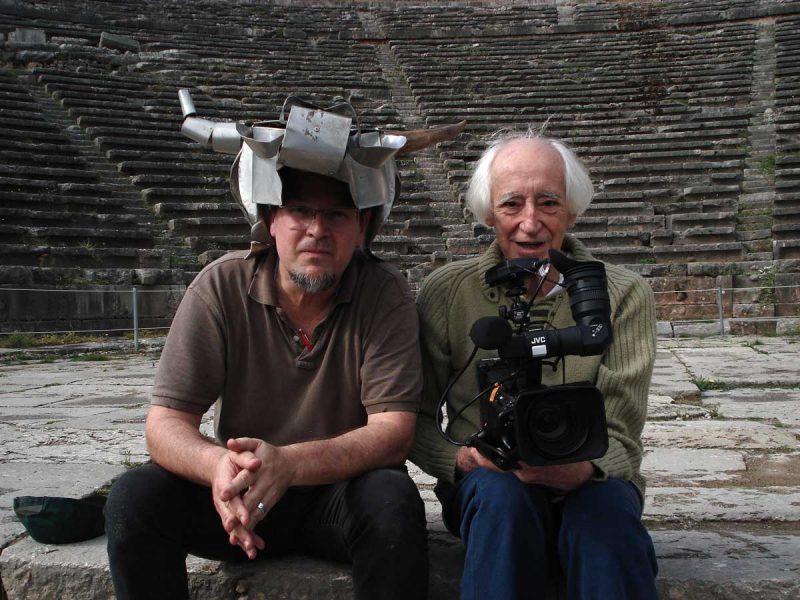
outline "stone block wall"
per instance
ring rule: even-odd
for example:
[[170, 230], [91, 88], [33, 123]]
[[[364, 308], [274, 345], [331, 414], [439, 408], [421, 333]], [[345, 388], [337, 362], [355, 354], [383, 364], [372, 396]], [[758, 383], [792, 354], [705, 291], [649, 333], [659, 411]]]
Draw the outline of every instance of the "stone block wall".
[[[364, 3], [141, 0], [123, 3], [92, 0], [27, 2], [8, 0], [0, 3], [0, 125], [3, 129], [0, 173], [0, 287], [80, 287], [134, 285], [166, 292], [183, 287], [204, 264], [230, 249], [247, 247], [248, 229], [228, 190], [227, 175], [233, 158], [204, 151], [181, 135], [177, 88], [190, 87], [200, 115], [210, 119], [256, 121], [276, 118], [288, 92], [325, 104], [343, 96], [357, 106], [363, 123], [401, 129], [467, 120], [467, 129], [459, 138], [401, 162], [404, 191], [374, 249], [403, 270], [414, 288], [436, 266], [481, 252], [492, 234], [463, 215], [463, 189], [472, 164], [496, 129], [538, 126], [569, 143], [589, 165], [598, 195], [574, 231], [600, 258], [627, 266], [649, 278], [657, 291], [661, 319], [704, 319], [718, 316], [717, 295], [708, 289], [763, 287], [758, 293], [728, 293], [729, 317], [797, 316], [794, 288], [800, 251], [800, 1], [736, 0], [713, 2], [486, 2]], [[3, 331], [44, 326], [45, 315], [19, 320], [12, 309], [0, 322]], [[86, 311], [71, 321], [98, 324], [96, 312]], [[169, 301], [159, 319], [169, 321]]]

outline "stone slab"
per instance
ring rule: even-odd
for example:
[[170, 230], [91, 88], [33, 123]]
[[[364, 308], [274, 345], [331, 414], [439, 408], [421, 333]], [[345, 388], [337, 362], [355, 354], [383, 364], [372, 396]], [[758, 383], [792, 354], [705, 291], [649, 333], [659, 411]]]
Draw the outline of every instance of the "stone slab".
[[[761, 600], [785, 600], [797, 598], [800, 593], [800, 536], [794, 534], [780, 535], [756, 535], [737, 531], [705, 532], [658, 530], [652, 532], [659, 566], [658, 586], [660, 599], [718, 600], [722, 598], [757, 598]], [[187, 565], [192, 599], [234, 600], [265, 598], [320, 598], [343, 599], [352, 597], [352, 584], [347, 566], [313, 559], [291, 556], [282, 559], [236, 565], [230, 565], [190, 558]], [[0, 570], [10, 600], [35, 597], [48, 598], [79, 597], [85, 600], [105, 600], [113, 595], [105, 551], [105, 537], [82, 543], [62, 546], [39, 545], [27, 538], [8, 548], [0, 557]], [[437, 565], [431, 580], [431, 598], [446, 600], [457, 598], [463, 551], [459, 542], [451, 536], [431, 534], [431, 563]]]
[[704, 407], [681, 403], [668, 396], [650, 394], [648, 400], [647, 419], [667, 420], [707, 418], [711, 416], [711, 410]]
[[123, 464], [130, 462], [142, 462], [148, 459], [144, 437], [139, 429], [128, 435], [123, 428], [96, 429], [90, 430], [71, 427], [27, 427], [19, 423], [0, 424], [0, 435], [5, 453], [4, 463], [17, 461], [56, 464], [88, 463]]
[[691, 523], [705, 521], [773, 521], [800, 522], [800, 490], [797, 486], [789, 487], [767, 487], [756, 489], [734, 488], [668, 487], [658, 487], [652, 486], [647, 488], [644, 512], [644, 518], [654, 521]]
[[800, 389], [768, 388], [742, 388], [726, 391], [707, 391], [702, 394], [702, 404], [714, 410], [718, 417], [729, 419], [753, 419], [773, 421], [787, 427], [800, 427]]
[[798, 449], [800, 443], [796, 437], [785, 430], [763, 423], [748, 421], [733, 421], [701, 420], [700, 421], [646, 422], [642, 437], [645, 447], [678, 448], [762, 449]]
[[693, 400], [699, 398], [699, 388], [691, 381], [693, 377], [684, 363], [683, 364], [671, 349], [659, 347], [650, 387], [650, 393], [654, 395], [668, 396], [678, 400]]
[[[655, 525], [713, 523], [715, 527], [735, 520], [737, 531], [751, 522], [787, 523], [787, 533], [796, 531], [800, 516], [797, 478], [788, 474], [800, 466], [800, 446], [794, 407], [800, 390], [789, 389], [800, 377], [800, 345], [789, 339], [723, 338], [695, 340], [660, 339], [644, 441], [646, 452], [643, 469], [650, 482], [644, 516]], [[20, 536], [22, 529], [9, 509], [14, 494], [83, 495], [106, 483], [128, 463], [147, 460], [142, 430], [156, 363], [152, 357], [133, 356], [101, 362], [81, 362], [65, 359], [47, 363], [0, 366], [0, 504], [0, 535], [4, 546]], [[662, 565], [659, 586], [662, 598], [799, 598], [797, 574], [786, 566], [800, 563], [796, 535], [746, 538], [693, 531], [657, 532], [653, 534]], [[232, 567], [199, 560], [190, 566], [194, 598], [325, 597], [351, 597], [348, 569], [336, 565], [291, 556], [264, 569], [247, 565]], [[431, 597], [455, 598], [463, 551], [458, 541], [445, 532], [431, 477], [409, 464], [409, 470], [424, 499], [436, 565]], [[70, 564], [50, 579], [50, 588], [27, 587], [21, 597], [110, 597], [102, 540], [99, 559], [75, 554]], [[25, 538], [0, 554], [0, 567], [6, 586], [18, 576], [28, 582], [38, 580], [40, 554], [17, 554]], [[703, 369], [720, 373], [719, 380], [749, 386], [728, 391], [699, 391], [693, 380], [702, 377]], [[724, 380], [743, 370], [775, 374], [780, 388], [746, 375]], [[32, 492], [25, 484], [28, 473], [53, 482], [51, 487]], [[47, 547], [46, 557], [61, 556], [61, 547]], [[212, 433], [211, 413], [202, 423], [204, 433]], [[55, 563], [44, 569], [56, 573]]]
[[87, 495], [111, 481], [124, 470], [124, 466], [117, 464], [91, 464], [81, 463], [59, 464], [3, 461], [0, 476], [0, 548], [4, 547], [10, 542], [24, 532], [24, 528], [13, 513], [13, 498], [17, 496], [59, 496], [79, 498]]
[[6, 422], [13, 422], [21, 427], [38, 429], [42, 427], [55, 426], [66, 426], [84, 429], [102, 429], [113, 428], [117, 429], [122, 426], [131, 431], [136, 431], [139, 436], [143, 435], [144, 423], [149, 405], [117, 408], [112, 406], [87, 408], [80, 406], [74, 407], [61, 404], [33, 408], [25, 407], [14, 407], [3, 412], [2, 419]]
[[800, 534], [775, 535], [756, 535], [735, 530], [725, 532], [651, 531], [656, 546], [660, 572], [659, 578], [669, 580], [668, 590], [660, 587], [661, 598], [678, 599], [732, 598], [775, 599], [795, 599], [800, 597]]
[[685, 364], [693, 377], [699, 379], [714, 379], [718, 382], [753, 385], [796, 384], [800, 383], [800, 367], [798, 366], [796, 353], [790, 354], [779, 346], [740, 346], [716, 347], [712, 352], [705, 348], [687, 348], [673, 350], [674, 354]]
[[697, 485], [705, 482], [728, 481], [734, 478], [736, 473], [747, 469], [743, 453], [735, 450], [671, 448], [650, 448], [645, 451], [642, 463], [642, 473], [647, 479], [649, 487], [681, 484], [686, 485]]

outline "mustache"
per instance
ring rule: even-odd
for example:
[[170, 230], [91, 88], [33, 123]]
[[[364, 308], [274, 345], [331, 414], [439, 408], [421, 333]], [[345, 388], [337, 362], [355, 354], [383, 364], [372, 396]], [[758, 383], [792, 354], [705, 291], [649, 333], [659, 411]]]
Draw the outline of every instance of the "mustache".
[[331, 244], [323, 240], [321, 241], [314, 241], [306, 243], [300, 243], [297, 247], [297, 251], [301, 252], [304, 251], [313, 251], [317, 252], [321, 251], [326, 252], [330, 252], [332, 249]]

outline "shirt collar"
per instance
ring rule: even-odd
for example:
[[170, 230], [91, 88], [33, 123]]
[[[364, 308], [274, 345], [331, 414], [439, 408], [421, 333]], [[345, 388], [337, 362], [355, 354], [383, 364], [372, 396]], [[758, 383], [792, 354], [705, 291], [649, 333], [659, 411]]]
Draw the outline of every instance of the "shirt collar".
[[[478, 270], [481, 275], [480, 280], [481, 289], [484, 295], [490, 300], [497, 301], [498, 296], [492, 287], [487, 284], [484, 276], [487, 271], [504, 260], [502, 252], [496, 238], [484, 254], [479, 259]], [[576, 238], [567, 233], [562, 244], [561, 251], [577, 260], [594, 260], [587, 248]], [[551, 296], [563, 290], [562, 285], [556, 285], [547, 296]], [[563, 283], [563, 276], [561, 276], [558, 283]]]

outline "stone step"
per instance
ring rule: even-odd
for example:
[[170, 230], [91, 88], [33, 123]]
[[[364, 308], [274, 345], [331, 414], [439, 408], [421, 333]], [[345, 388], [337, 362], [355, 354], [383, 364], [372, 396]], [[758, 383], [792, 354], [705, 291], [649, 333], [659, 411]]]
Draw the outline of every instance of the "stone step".
[[[659, 568], [657, 585], [660, 598], [693, 598], [697, 600], [717, 598], [733, 598], [767, 600], [787, 599], [800, 594], [800, 585], [795, 575], [800, 534], [749, 532], [736, 525], [715, 531], [688, 531], [681, 529], [659, 529], [652, 532]], [[256, 563], [226, 564], [191, 557], [187, 564], [190, 586], [197, 600], [236, 600], [255, 594], [268, 598], [293, 598], [299, 600], [316, 598], [351, 599], [353, 592], [350, 570], [346, 565], [304, 557], [290, 556]], [[19, 600], [32, 597], [99, 599], [113, 597], [104, 536], [85, 542], [63, 546], [40, 545], [28, 538], [7, 548], [0, 558], [3, 580], [9, 600]], [[444, 600], [458, 598], [464, 551], [459, 541], [446, 533], [433, 531], [429, 537], [430, 562], [432, 566], [429, 597]]]
[[[138, 268], [138, 266], [110, 268], [105, 266], [89, 267], [68, 266], [64, 267], [29, 267], [0, 265], [0, 286], [48, 287], [57, 286], [73, 290], [77, 285], [82, 289], [88, 289], [86, 295], [92, 295], [90, 286], [177, 285], [185, 284], [184, 270], [175, 265], [163, 268], [153, 267]], [[39, 318], [48, 318], [46, 313]], [[28, 310], [28, 318], [32, 316]]]
[[744, 258], [744, 246], [738, 242], [728, 242], [730, 243], [692, 244], [684, 244], [677, 246], [653, 246], [653, 254], [657, 261], [669, 263], [682, 262], [713, 262], [721, 260], [738, 261]]
[[169, 220], [167, 225], [170, 232], [175, 235], [182, 236], [200, 236], [249, 235], [250, 227], [242, 214], [232, 217], [192, 217], [174, 218]]
[[128, 247], [107, 247], [103, 246], [91, 248], [87, 247], [56, 246], [25, 244], [5, 244], [0, 244], [0, 264], [9, 266], [70, 268], [71, 267], [96, 269], [101, 267], [106, 268], [170, 268], [169, 257], [160, 249], [140, 249]]
[[6, 244], [29, 243], [36, 245], [52, 244], [56, 246], [71, 245], [77, 246], [82, 245], [90, 249], [98, 246], [111, 246], [118, 245], [124, 241], [135, 247], [146, 248], [152, 247], [153, 239], [153, 232], [150, 228], [130, 227], [88, 227], [83, 222], [81, 227], [61, 227], [49, 225], [39, 226], [0, 225], [0, 234]]
[[63, 212], [59, 211], [13, 208], [2, 206], [0, 210], [0, 224], [27, 227], [37, 227], [92, 226], [100, 228], [111, 228], [129, 226], [136, 227], [140, 221], [140, 216], [126, 213], [97, 213]]

